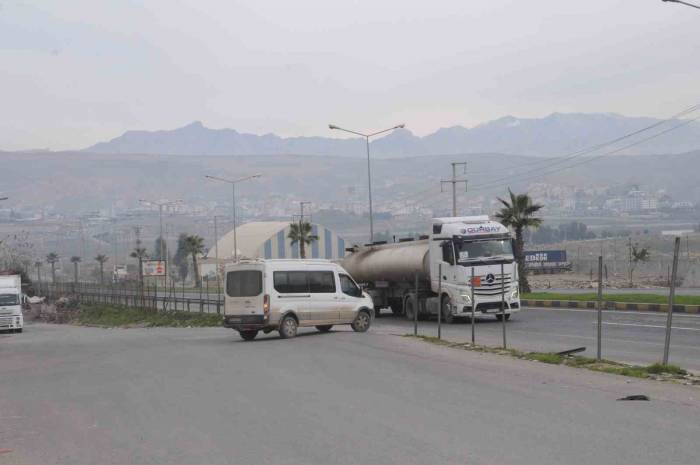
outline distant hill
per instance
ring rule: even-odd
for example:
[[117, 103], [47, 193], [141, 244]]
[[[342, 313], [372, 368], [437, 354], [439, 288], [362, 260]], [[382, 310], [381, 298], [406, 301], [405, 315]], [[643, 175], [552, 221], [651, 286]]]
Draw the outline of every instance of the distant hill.
[[[653, 118], [629, 117], [613, 114], [570, 114], [554, 113], [544, 118], [519, 118], [508, 116], [470, 128], [459, 126], [441, 129], [424, 137], [416, 136], [408, 130], [398, 130], [372, 142], [373, 157], [390, 158], [439, 154], [500, 153], [545, 157], [562, 156], [577, 150], [610, 140], [661, 121]], [[210, 129], [198, 121], [177, 129], [156, 131], [129, 131], [107, 142], [98, 143], [83, 150], [90, 153], [185, 155], [323, 155], [353, 157], [364, 156], [364, 139], [339, 139], [328, 137], [293, 137], [285, 138], [272, 134], [259, 135], [240, 133], [233, 129]], [[674, 154], [689, 152], [700, 148], [700, 123], [694, 122], [679, 129], [624, 151], [625, 155]], [[661, 131], [680, 122], [676, 121], [661, 125], [656, 131]], [[655, 132], [651, 131], [639, 137], [647, 137]]]

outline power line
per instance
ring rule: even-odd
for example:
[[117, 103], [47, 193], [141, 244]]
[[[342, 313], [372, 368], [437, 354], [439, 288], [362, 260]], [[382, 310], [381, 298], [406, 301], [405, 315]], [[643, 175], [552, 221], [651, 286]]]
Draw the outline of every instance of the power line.
[[[548, 158], [536, 161], [532, 163], [533, 166], [537, 164], [546, 164], [549, 166], [561, 164], [579, 157], [599, 150], [607, 146], [612, 145], [634, 136], [653, 129], [686, 115], [694, 112], [700, 109], [700, 104], [696, 104], [684, 110], [679, 112], [667, 119], [657, 122], [635, 131], [626, 134], [606, 142], [600, 143], [587, 148], [581, 149], [570, 154], [560, 157], [554, 159]], [[489, 181], [491, 183], [505, 180], [509, 180], [512, 176], [506, 176]], [[525, 173], [519, 173], [519, 175], [526, 174], [538, 170], [538, 168], [525, 171]]]
[[[538, 177], [545, 176], [572, 168], [583, 164], [588, 163], [635, 146], [643, 143], [680, 128], [700, 119], [700, 117], [696, 117], [696, 118], [689, 120], [648, 137], [611, 151], [592, 157], [582, 160], [577, 163], [552, 170], [538, 173], [534, 175], [526, 177], [522, 177], [511, 180], [520, 181], [534, 179]], [[482, 189], [503, 186], [507, 184], [494, 181], [491, 181], [480, 185], [474, 186], [474, 188]]]

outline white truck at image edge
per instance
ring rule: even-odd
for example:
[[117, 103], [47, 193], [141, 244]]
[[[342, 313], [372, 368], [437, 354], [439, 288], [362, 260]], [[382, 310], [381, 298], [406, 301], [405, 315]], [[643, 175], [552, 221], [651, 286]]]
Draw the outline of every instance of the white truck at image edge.
[[507, 228], [498, 222], [489, 220], [488, 216], [433, 218], [431, 235], [419, 240], [413, 240], [357, 246], [340, 262], [358, 283], [362, 283], [373, 300], [375, 309], [390, 307], [394, 314], [402, 314], [412, 321], [415, 311], [416, 281], [418, 277], [418, 316], [438, 315], [438, 307], [442, 309], [442, 320], [448, 323], [459, 317], [470, 317], [473, 305], [475, 316], [490, 314], [500, 319], [501, 302], [503, 298], [505, 319], [520, 309], [517, 268], [514, 258], [512, 238]]
[[23, 328], [22, 299], [21, 277], [18, 275], [0, 275], [0, 331], [9, 330], [15, 332], [22, 332]]

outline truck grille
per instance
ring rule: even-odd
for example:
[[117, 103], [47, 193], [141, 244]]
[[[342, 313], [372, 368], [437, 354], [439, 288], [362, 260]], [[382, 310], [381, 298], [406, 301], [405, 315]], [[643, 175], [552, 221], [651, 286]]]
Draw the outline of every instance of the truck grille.
[[12, 325], [13, 323], [13, 317], [0, 317], [0, 328], [13, 326]]
[[493, 296], [500, 295], [503, 287], [506, 293], [510, 292], [511, 280], [511, 275], [507, 274], [503, 275], [499, 274], [493, 274], [491, 275], [486, 275], [480, 276], [480, 285], [474, 287], [474, 294], [482, 296]]

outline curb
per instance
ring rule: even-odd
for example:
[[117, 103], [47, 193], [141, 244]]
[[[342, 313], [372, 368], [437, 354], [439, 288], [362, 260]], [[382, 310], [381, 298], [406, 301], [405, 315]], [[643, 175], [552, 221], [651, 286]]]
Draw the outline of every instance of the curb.
[[[521, 306], [526, 307], [565, 308], [597, 309], [597, 301], [577, 301], [555, 300], [541, 300], [521, 299]], [[608, 310], [635, 311], [657, 312], [668, 313], [668, 304], [634, 303], [603, 301], [603, 309]], [[700, 305], [673, 305], [673, 313], [700, 314]]]

